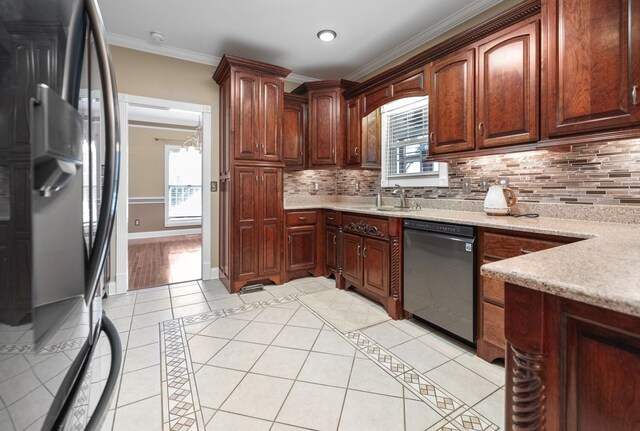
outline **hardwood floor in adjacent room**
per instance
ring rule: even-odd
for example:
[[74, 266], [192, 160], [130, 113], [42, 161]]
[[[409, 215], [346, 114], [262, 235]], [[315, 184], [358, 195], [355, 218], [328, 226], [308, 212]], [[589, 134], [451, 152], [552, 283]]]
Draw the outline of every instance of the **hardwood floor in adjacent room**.
[[129, 290], [133, 290], [193, 280], [201, 278], [201, 235], [183, 235], [169, 237], [129, 240]]

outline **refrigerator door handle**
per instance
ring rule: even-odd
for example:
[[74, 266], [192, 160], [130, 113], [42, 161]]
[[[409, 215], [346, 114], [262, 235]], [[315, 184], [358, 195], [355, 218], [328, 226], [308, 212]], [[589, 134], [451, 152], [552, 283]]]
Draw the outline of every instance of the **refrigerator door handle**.
[[115, 389], [122, 363], [122, 350], [121, 341], [117, 329], [111, 320], [110, 320], [103, 311], [102, 320], [102, 330], [108, 339], [110, 346], [112, 359], [109, 372], [104, 389], [92, 415], [85, 429], [89, 431], [100, 430], [104, 419], [109, 407], [110, 402]]
[[87, 262], [85, 299], [88, 304], [92, 301], [98, 287], [99, 277], [103, 269], [106, 258], [115, 217], [120, 168], [120, 131], [118, 105], [118, 96], [108, 43], [106, 39], [106, 32], [99, 8], [96, 0], [84, 0], [91, 30], [95, 39], [95, 48], [101, 81], [101, 85], [103, 96], [105, 134], [105, 152], [104, 183], [100, 210], [94, 245], [91, 251]]

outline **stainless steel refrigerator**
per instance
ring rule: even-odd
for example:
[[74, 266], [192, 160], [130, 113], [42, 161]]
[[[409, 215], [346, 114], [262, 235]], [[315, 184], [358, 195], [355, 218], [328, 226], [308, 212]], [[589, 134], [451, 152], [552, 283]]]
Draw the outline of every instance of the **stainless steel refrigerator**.
[[108, 275], [105, 271], [115, 211], [119, 166], [119, 133], [117, 93], [104, 26], [96, 0], [0, 0], [0, 430], [99, 429], [109, 408], [122, 360], [122, 350], [117, 329], [102, 309], [102, 298]]

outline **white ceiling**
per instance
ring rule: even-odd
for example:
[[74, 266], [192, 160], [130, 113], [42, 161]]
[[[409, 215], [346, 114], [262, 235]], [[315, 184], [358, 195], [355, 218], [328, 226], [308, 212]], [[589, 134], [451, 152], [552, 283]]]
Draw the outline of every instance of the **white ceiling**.
[[[501, 1], [497, 0], [278, 0], [101, 0], [100, 5], [111, 44], [216, 65], [223, 53], [266, 62], [293, 69], [293, 81], [343, 78], [357, 80]], [[331, 43], [322, 42], [315, 36], [318, 31], [327, 28], [335, 30], [339, 36]], [[166, 37], [162, 45], [152, 42], [149, 34], [152, 30], [162, 32]]]

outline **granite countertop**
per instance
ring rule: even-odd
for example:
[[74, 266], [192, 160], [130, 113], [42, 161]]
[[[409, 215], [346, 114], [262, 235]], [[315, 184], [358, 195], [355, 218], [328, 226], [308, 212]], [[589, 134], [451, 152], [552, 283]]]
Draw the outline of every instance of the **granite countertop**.
[[426, 209], [407, 211], [378, 211], [370, 204], [320, 201], [316, 203], [307, 202], [295, 204], [285, 204], [285, 210], [308, 209], [329, 209], [380, 216], [406, 218], [436, 221], [578, 238], [585, 240], [550, 249], [487, 264], [481, 267], [481, 274], [532, 289], [640, 317], [640, 227], [636, 224], [591, 221], [545, 217], [536, 218], [489, 216], [482, 212], [435, 209]]

